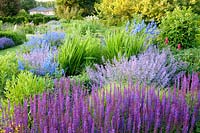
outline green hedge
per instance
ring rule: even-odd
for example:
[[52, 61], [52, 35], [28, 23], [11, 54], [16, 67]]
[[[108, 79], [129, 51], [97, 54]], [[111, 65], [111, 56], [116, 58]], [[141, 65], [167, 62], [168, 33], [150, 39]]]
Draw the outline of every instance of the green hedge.
[[37, 25], [41, 23], [46, 23], [51, 20], [58, 20], [58, 18], [54, 16], [47, 16], [40, 14], [35, 14], [33, 15], [23, 16], [19, 16], [9, 17], [11, 16], [5, 17], [1, 17], [0, 15], [0, 20], [4, 22], [2, 23], [10, 22], [8, 23], [18, 24], [30, 22], [32, 22]]
[[19, 45], [24, 43], [26, 40], [26, 35], [24, 34], [20, 34], [16, 32], [8, 31], [0, 31], [0, 37], [4, 37], [11, 38], [15, 43], [15, 45]]

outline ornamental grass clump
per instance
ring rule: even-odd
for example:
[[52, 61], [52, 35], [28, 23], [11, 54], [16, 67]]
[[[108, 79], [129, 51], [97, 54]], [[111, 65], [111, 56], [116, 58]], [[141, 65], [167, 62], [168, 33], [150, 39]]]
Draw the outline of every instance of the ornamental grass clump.
[[92, 82], [96, 83], [96, 85], [100, 81], [105, 85], [110, 83], [113, 82], [121, 82], [131, 80], [137, 81], [143, 83], [141, 82], [146, 82], [146, 83], [151, 85], [153, 84], [157, 86], [165, 87], [171, 85], [176, 77], [181, 71], [185, 65], [175, 60], [169, 49], [164, 49], [160, 51], [154, 46], [150, 46], [144, 53], [137, 56], [133, 56], [129, 59], [123, 56], [121, 58], [118, 62], [118, 60], [114, 58], [112, 62], [108, 62], [104, 65], [95, 65], [96, 70], [89, 68], [88, 67], [87, 71]]
[[[138, 84], [133, 84], [130, 81], [127, 86], [123, 88], [114, 84], [110, 89], [114, 90], [113, 93], [104, 90], [99, 93], [96, 87], [93, 86], [93, 90], [91, 95], [87, 95], [80, 85], [71, 85], [69, 80], [64, 78], [55, 82], [55, 86], [56, 90], [55, 93], [44, 93], [41, 95], [36, 95], [24, 101], [24, 104], [20, 106], [15, 106], [14, 113], [12, 119], [6, 119], [7, 113], [8, 111], [3, 113], [0, 125], [5, 132], [47, 132], [51, 133], [60, 132], [69, 132], [67, 133], [82, 132], [88, 133], [107, 132], [182, 132], [184, 133], [196, 131], [196, 125], [200, 120], [200, 96], [199, 79], [194, 78], [191, 84], [195, 83], [193, 89], [187, 92], [190, 96], [190, 100], [192, 101], [192, 105], [187, 102], [185, 91], [179, 91], [175, 86], [172, 91], [170, 90], [161, 92], [153, 87], [141, 86]], [[185, 83], [188, 81], [184, 80], [181, 82]]]
[[101, 39], [103, 41], [101, 41], [105, 48], [105, 51], [104, 56], [106, 60], [110, 60], [111, 61], [115, 56], [117, 59], [118, 55], [124, 55], [124, 56], [129, 58], [134, 55], [136, 55], [146, 50], [153, 42], [154, 38], [158, 35], [158, 31], [156, 23], [152, 21], [152, 22], [147, 25], [145, 24], [144, 20], [140, 22], [136, 22], [136, 20], [134, 20], [133, 23], [129, 22], [126, 25], [126, 26], [125, 30], [121, 29], [118, 31], [108, 33], [105, 37]]

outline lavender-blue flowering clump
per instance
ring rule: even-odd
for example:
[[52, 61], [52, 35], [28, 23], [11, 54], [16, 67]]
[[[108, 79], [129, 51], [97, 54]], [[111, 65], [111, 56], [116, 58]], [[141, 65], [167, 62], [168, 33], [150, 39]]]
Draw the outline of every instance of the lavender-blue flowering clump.
[[[192, 77], [192, 82], [193, 90], [189, 86], [185, 89], [189, 91], [181, 90], [177, 93], [178, 89], [174, 87], [172, 92], [170, 88], [168, 91], [161, 91], [152, 87], [143, 86], [129, 82], [127, 86], [123, 87], [119, 85], [113, 84], [108, 88], [112, 91], [103, 90], [97, 91], [98, 87], [93, 86], [92, 92], [89, 96], [80, 85], [71, 84], [69, 80], [63, 78], [59, 80], [55, 81], [55, 93], [45, 93], [30, 98], [30, 100], [25, 100], [23, 105], [15, 106], [13, 118], [9, 119], [7, 114], [9, 111], [3, 113], [2, 117], [2, 121], [0, 121], [3, 130], [9, 132], [44, 132], [53, 133], [57, 132], [62, 133], [95, 133], [99, 132], [106, 133], [115, 133], [132, 132], [136, 133], [143, 132], [155, 132], [153, 133], [162, 132], [181, 132], [185, 133], [192, 132], [196, 132], [195, 128], [195, 124], [200, 121], [199, 117], [200, 105], [200, 92], [198, 75], [194, 74]], [[183, 80], [178, 84], [187, 84], [188, 80]], [[188, 95], [192, 104], [189, 104], [186, 97]], [[9, 110], [9, 106], [7, 109], [1, 109], [4, 110]]]
[[51, 49], [49, 45], [47, 45], [40, 48], [35, 48], [31, 51], [27, 53], [22, 54], [22, 57], [19, 59], [18, 64], [20, 70], [24, 70], [25, 69], [37, 75], [39, 75], [43, 76], [47, 74], [52, 75], [50, 76], [55, 75], [62, 74], [61, 70], [59, 70], [59, 67], [57, 61], [57, 49]]
[[65, 33], [63, 32], [47, 32], [47, 33], [43, 35], [44, 40], [45, 40], [53, 46], [58, 46], [62, 43], [65, 38]]
[[46, 34], [38, 35], [30, 37], [29, 41], [25, 43], [27, 47], [28, 46], [32, 48], [39, 47], [41, 47], [42, 45], [46, 45], [47, 43], [52, 46], [56, 46], [56, 47], [63, 43], [63, 42], [65, 38], [65, 33], [63, 32], [53, 31], [55, 32], [47, 32]]
[[90, 68], [87, 69], [87, 71], [91, 80], [95, 83], [99, 83], [100, 80], [104, 85], [113, 82], [118, 82], [130, 80], [135, 80], [139, 82], [145, 82], [148, 84], [153, 84], [157, 86], [160, 86], [165, 87], [171, 84], [174, 80], [180, 71], [185, 65], [176, 61], [171, 53], [169, 49], [164, 49], [160, 51], [154, 46], [152, 46], [148, 48], [146, 52], [137, 56], [133, 56], [128, 60], [127, 58], [123, 57], [119, 60], [113, 59], [112, 63], [108, 62], [103, 66], [104, 65], [95, 65], [96, 69], [97, 70], [94, 70]]
[[136, 20], [134, 20], [133, 23], [130, 23], [130, 21], [127, 22], [126, 27], [126, 32], [130, 33], [131, 35], [135, 35], [140, 34], [138, 35], [143, 36], [147, 39], [145, 40], [148, 41], [155, 38], [159, 33], [159, 31], [157, 27], [157, 24], [153, 21], [152, 21], [146, 25], [143, 19], [141, 22], [136, 22]]
[[0, 38], [0, 49], [3, 49], [14, 46], [15, 44], [13, 40], [9, 38], [5, 37], [1, 37], [3, 38]]

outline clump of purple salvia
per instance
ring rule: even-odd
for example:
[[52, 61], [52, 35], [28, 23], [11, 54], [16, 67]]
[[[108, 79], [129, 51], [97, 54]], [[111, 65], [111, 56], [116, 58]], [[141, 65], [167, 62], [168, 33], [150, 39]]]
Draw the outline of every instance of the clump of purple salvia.
[[[198, 117], [200, 110], [200, 97], [199, 78], [193, 78], [196, 85], [193, 87], [197, 89], [187, 91], [193, 101], [193, 105], [188, 103], [185, 91], [183, 90], [176, 91], [176, 85], [173, 91], [170, 90], [161, 92], [153, 87], [148, 87], [145, 85], [141, 86], [138, 84], [129, 83], [128, 86], [123, 87], [120, 85], [115, 84], [110, 86], [110, 92], [103, 88], [99, 91], [94, 87], [91, 95], [87, 95], [87, 92], [83, 90], [82, 86], [74, 84], [71, 84], [69, 80], [64, 78], [55, 82], [56, 89], [55, 93], [45, 93], [42, 95], [38, 95], [30, 99], [30, 120], [27, 119], [28, 114], [27, 109], [29, 106], [26, 100], [23, 105], [15, 106], [15, 112], [13, 116], [12, 123], [19, 127], [19, 132], [27, 131], [36, 132], [47, 132], [51, 133], [58, 132], [86, 132], [90, 133], [101, 132], [158, 132], [162, 131], [171, 132], [193, 132], [195, 128], [195, 124], [200, 121]], [[13, 130], [7, 122], [1, 124], [4, 130]], [[180, 82], [185, 82], [188, 80], [183, 80]]]
[[102, 81], [103, 85], [108, 84], [112, 82], [121, 82], [131, 80], [135, 80], [139, 82], [145, 82], [148, 84], [153, 84], [157, 86], [165, 87], [171, 84], [174, 80], [178, 74], [185, 65], [176, 61], [172, 54], [171, 54], [170, 50], [166, 49], [159, 51], [155, 46], [151, 46], [147, 51], [142, 54], [141, 53], [138, 57], [134, 56], [129, 60], [127, 58], [123, 57], [119, 60], [113, 59], [112, 63], [108, 62], [104, 65], [106, 66], [100, 65], [95, 65], [96, 69], [97, 70], [94, 70], [90, 68], [87, 69], [87, 71], [91, 80], [95, 83], [99, 83], [99, 81]]

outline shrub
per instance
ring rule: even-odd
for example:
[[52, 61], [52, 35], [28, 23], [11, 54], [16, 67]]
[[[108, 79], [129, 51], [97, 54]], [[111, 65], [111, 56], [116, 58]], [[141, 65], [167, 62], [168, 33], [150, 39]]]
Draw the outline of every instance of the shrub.
[[195, 37], [198, 31], [197, 32], [198, 28], [197, 22], [198, 18], [197, 15], [192, 12], [191, 8], [186, 9], [186, 8], [181, 9], [177, 8], [172, 12], [168, 12], [166, 16], [166, 17], [163, 18], [160, 25], [160, 31], [161, 29], [159, 40], [162, 44], [164, 42], [165, 38], [168, 38], [169, 42], [168, 45], [172, 47], [177, 48], [177, 45], [180, 44], [183, 49], [186, 48], [192, 48], [196, 46], [197, 44], [196, 38]]
[[[30, 98], [30, 113], [29, 110], [29, 103], [25, 99], [24, 105], [16, 106], [14, 116], [10, 122], [9, 120], [7, 126], [5, 120], [3, 120], [2, 126], [4, 130], [12, 132], [17, 128], [19, 132], [60, 132], [86, 132], [90, 133], [97, 132], [163, 132], [195, 132], [195, 124], [199, 123], [200, 96], [200, 92], [197, 87], [193, 90], [187, 92], [187, 94], [191, 95], [191, 99], [192, 105], [188, 103], [185, 97], [186, 93], [183, 91], [176, 92], [176, 88], [172, 91], [168, 90], [168, 92], [159, 92], [158, 88], [155, 92], [155, 88], [149, 88], [145, 86], [139, 86], [131, 83], [126, 87], [122, 88], [121, 86], [111, 85], [110, 90], [113, 89], [114, 93], [105, 90], [100, 93], [93, 91], [91, 96], [87, 96], [80, 86], [70, 86], [70, 81], [62, 79], [56, 82], [57, 91], [53, 94], [45, 93]], [[70, 90], [73, 92], [72, 95], [68, 95]], [[98, 88], [94, 87], [95, 91]], [[197, 78], [193, 81], [196, 82]]]
[[108, 63], [104, 65], [106, 66], [100, 65], [96, 65], [96, 71], [92, 69], [87, 69], [87, 71], [91, 80], [92, 81], [97, 84], [98, 84], [100, 80], [104, 86], [105, 85], [114, 82], [121, 82], [125, 81], [126, 82], [129, 80], [137, 81], [141, 83], [153, 84], [157, 86], [165, 87], [170, 85], [174, 80], [177, 74], [184, 67], [182, 63], [177, 62], [172, 55], [169, 50], [164, 50], [161, 52], [153, 46], [147, 50], [147, 51], [142, 54], [138, 55], [138, 57], [134, 56], [132, 56], [129, 61], [128, 59], [123, 57], [122, 59], [118, 61], [115, 58], [112, 62], [114, 63], [106, 62]]
[[107, 0], [102, 0], [102, 2], [99, 2], [101, 3], [95, 5], [95, 6], [99, 12], [100, 17], [104, 18], [105, 19], [109, 19], [114, 20], [114, 24], [118, 24], [121, 21], [131, 19], [133, 14], [135, 13], [134, 6], [135, 8], [135, 2], [132, 0], [111, 0], [113, 1]]
[[16, 104], [23, 103], [24, 99], [30, 96], [32, 96], [43, 92], [44, 90], [51, 89], [52, 85], [51, 80], [47, 78], [39, 77], [36, 76], [29, 72], [21, 72], [15, 77], [16, 76], [12, 76], [12, 79], [7, 81], [6, 83], [5, 90], [5, 97], [9, 100], [11, 104]]
[[200, 49], [198, 48], [192, 48], [190, 49], [179, 50], [175, 51], [177, 52], [175, 55], [175, 57], [180, 59], [184, 62], [188, 64], [188, 66], [186, 70], [187, 72], [191, 73], [195, 71], [196, 72], [200, 72], [200, 56], [199, 52], [200, 54]]
[[68, 37], [66, 40], [65, 44], [61, 46], [59, 50], [58, 55], [59, 64], [61, 65], [62, 69], [64, 69], [66, 73], [66, 75], [75, 75], [80, 74], [85, 67], [85, 66], [90, 65], [94, 63], [99, 63], [101, 62], [102, 52], [102, 47], [97, 39], [90, 37], [83, 38], [79, 36], [74, 36], [72, 37]]
[[103, 0], [98, 4], [96, 4], [96, 8], [98, 15], [102, 18], [110, 21], [112, 25], [113, 24], [118, 24], [123, 21], [126, 20], [126, 22], [129, 18], [129, 20], [133, 18], [133, 14], [141, 14], [145, 20], [154, 20], [158, 22], [160, 22], [162, 19], [166, 14], [166, 12], [171, 12], [175, 9], [174, 8], [178, 7], [182, 9], [185, 7], [187, 8], [191, 7], [192, 11], [196, 13], [200, 14], [199, 6], [200, 4], [199, 0]]
[[133, 23], [129, 22], [127, 23], [126, 28], [125, 30], [120, 29], [120, 31], [112, 32], [105, 36], [105, 38], [102, 38], [102, 43], [105, 47], [105, 52], [104, 54], [105, 58], [110, 60], [110, 61], [115, 57], [117, 58], [119, 54], [120, 56], [124, 55], [129, 58], [130, 57], [133, 55], [136, 55], [146, 50], [151, 43], [152, 45], [152, 43], [154, 39], [157, 35], [158, 34], [156, 22], [155, 24], [153, 21], [147, 25], [144, 22], [144, 20], [140, 22], [136, 22], [136, 20], [135, 19]]
[[26, 39], [26, 38], [25, 34], [20, 34], [16, 32], [6, 31], [0, 31], [0, 37], [6, 37], [12, 39], [14, 41], [15, 45], [18, 45], [23, 44]]
[[18, 69], [17, 60], [15, 56], [15, 54], [7, 54], [4, 56], [0, 56], [1, 65], [0, 66], [0, 97], [3, 97], [3, 93], [6, 82], [8, 80], [12, 78], [12, 76], [16, 75], [18, 73]]
[[0, 49], [3, 49], [14, 46], [15, 45], [12, 39], [4, 37], [0, 38]]

